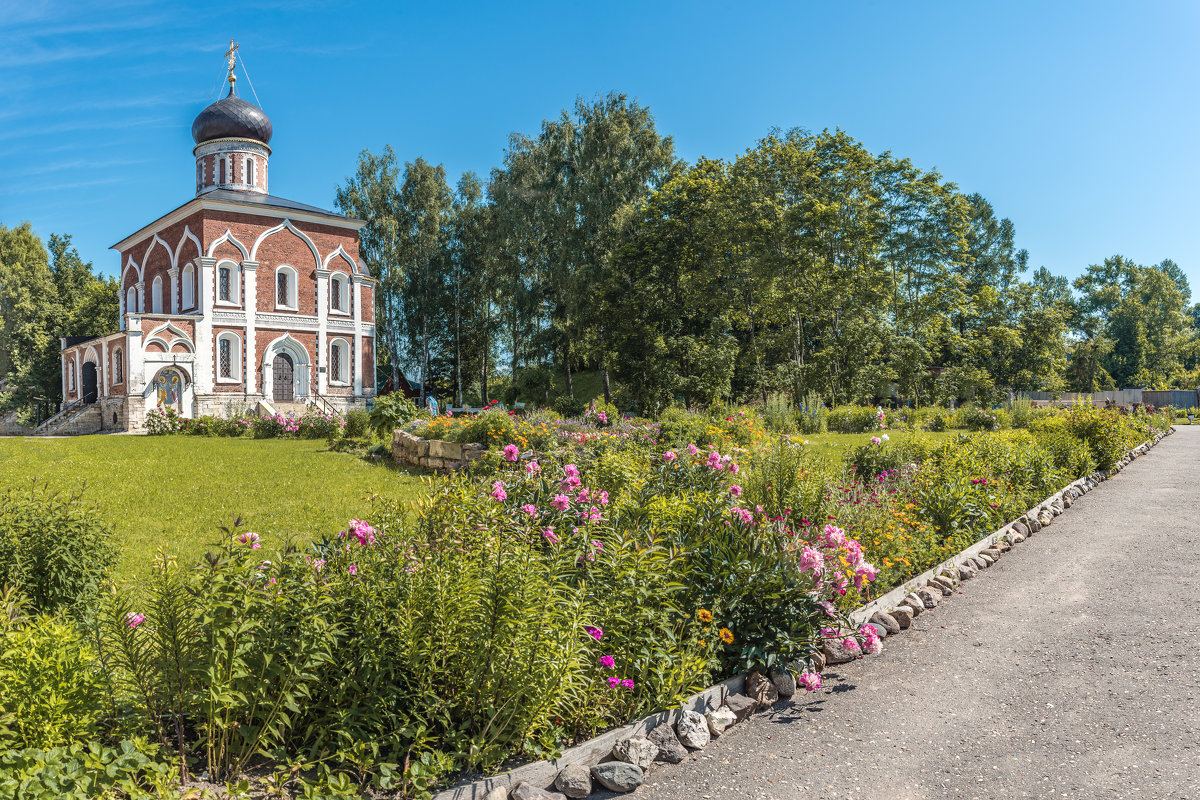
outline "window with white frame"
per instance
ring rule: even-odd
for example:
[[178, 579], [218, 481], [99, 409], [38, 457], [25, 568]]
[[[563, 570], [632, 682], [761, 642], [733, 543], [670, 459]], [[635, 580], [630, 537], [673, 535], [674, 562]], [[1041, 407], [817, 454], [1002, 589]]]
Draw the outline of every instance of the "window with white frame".
[[130, 314], [137, 313], [137, 292], [135, 286], [130, 286], [126, 293], [126, 302], [125, 313]]
[[244, 183], [253, 186], [255, 183], [255, 163], [253, 158], [247, 157], [245, 161], [245, 178]]
[[238, 303], [238, 293], [235, 278], [235, 268], [231, 263], [227, 262], [218, 266], [217, 277], [217, 298], [219, 302], [233, 304]]
[[156, 276], [152, 284], [152, 313], [159, 314], [163, 313], [163, 282], [161, 276]]
[[75, 370], [74, 362], [73, 361], [68, 364], [68, 389], [70, 392], [74, 392], [76, 387]]
[[219, 381], [240, 381], [241, 342], [236, 333], [226, 332], [219, 335], [217, 341], [217, 376]]
[[349, 314], [349, 298], [348, 283], [344, 274], [333, 274], [330, 279], [330, 311], [336, 313]]
[[297, 297], [297, 273], [291, 266], [282, 266], [277, 269], [275, 279], [276, 301], [276, 308], [287, 310], [297, 310], [298, 306]]
[[195, 304], [194, 298], [195, 294], [194, 287], [195, 281], [193, 265], [189, 264], [182, 269], [182, 285], [181, 289], [182, 309], [187, 310], [193, 308]]
[[122, 348], [118, 347], [114, 349], [112, 356], [112, 364], [113, 384], [123, 384], [123, 355]]
[[349, 384], [349, 343], [344, 339], [335, 339], [330, 342], [329, 361], [329, 375], [331, 383], [344, 384]]
[[222, 156], [219, 160], [219, 183], [224, 185], [227, 181], [226, 179], [227, 173], [227, 160]]

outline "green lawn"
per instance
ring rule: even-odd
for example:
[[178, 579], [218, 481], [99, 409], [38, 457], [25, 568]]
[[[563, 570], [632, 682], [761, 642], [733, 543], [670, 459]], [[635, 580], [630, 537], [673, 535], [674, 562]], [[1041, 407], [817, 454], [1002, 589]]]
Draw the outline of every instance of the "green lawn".
[[251, 530], [258, 532], [268, 550], [288, 537], [307, 538], [344, 529], [347, 519], [368, 514], [370, 495], [411, 500], [421, 488], [419, 477], [397, 469], [386, 460], [378, 465], [352, 455], [329, 452], [324, 441], [230, 439], [182, 436], [161, 437], [100, 435], [58, 439], [0, 438], [0, 489], [28, 486], [35, 477], [60, 490], [79, 491], [115, 529], [121, 556], [117, 576], [131, 579], [147, 572], [159, 547], [178, 556], [183, 564], [200, 558], [218, 534], [217, 526], [230, 524], [240, 514]]
[[891, 443], [901, 442], [907, 439], [918, 437], [934, 441], [940, 441], [964, 432], [959, 430], [939, 432], [916, 431], [912, 432], [901, 429], [880, 431], [858, 434], [827, 433], [808, 435], [795, 435], [809, 442], [807, 446], [817, 453], [824, 456], [831, 461], [841, 462], [847, 454], [857, 447], [869, 443], [872, 437], [887, 434]]

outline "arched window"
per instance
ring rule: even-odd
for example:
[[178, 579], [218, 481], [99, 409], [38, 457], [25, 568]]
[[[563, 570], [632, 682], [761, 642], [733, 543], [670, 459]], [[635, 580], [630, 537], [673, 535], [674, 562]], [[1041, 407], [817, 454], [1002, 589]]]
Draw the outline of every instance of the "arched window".
[[229, 382], [240, 381], [241, 377], [241, 341], [239, 336], [232, 332], [224, 332], [219, 335], [217, 341], [217, 377], [219, 381]]
[[122, 348], [118, 347], [114, 349], [112, 356], [112, 366], [113, 384], [123, 384], [123, 374], [124, 370], [123, 363], [123, 353]]
[[137, 292], [135, 286], [130, 286], [126, 293], [125, 313], [130, 314], [137, 313]]
[[152, 313], [159, 314], [163, 313], [163, 282], [161, 276], [156, 276], [152, 284], [152, 296], [151, 301]]
[[297, 273], [291, 266], [280, 266], [276, 272], [276, 308], [295, 311], [298, 307], [297, 298]]
[[68, 365], [68, 389], [70, 392], [74, 392], [76, 388], [75, 369], [74, 363], [72, 360]]
[[245, 163], [245, 183], [251, 186], [255, 185], [255, 161], [251, 158], [247, 157]]
[[181, 293], [182, 299], [182, 309], [187, 310], [193, 308], [194, 304], [194, 269], [190, 263], [183, 268]]
[[230, 261], [218, 266], [218, 277], [217, 298], [220, 303], [238, 304], [239, 300], [239, 288], [235, 276], [235, 267]]
[[223, 157], [219, 157], [219, 183], [224, 185], [227, 181], [226, 179], [227, 171], [227, 160]]
[[330, 311], [336, 313], [349, 314], [349, 297], [348, 284], [345, 274], [338, 273], [331, 276], [330, 281]]
[[330, 342], [329, 363], [329, 376], [331, 382], [339, 384], [349, 384], [349, 343], [344, 339], [335, 339]]

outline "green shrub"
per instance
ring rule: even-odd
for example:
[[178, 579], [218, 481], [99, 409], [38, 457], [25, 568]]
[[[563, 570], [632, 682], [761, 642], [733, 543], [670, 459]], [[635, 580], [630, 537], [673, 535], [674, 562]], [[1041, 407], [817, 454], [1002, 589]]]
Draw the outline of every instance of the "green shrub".
[[1033, 409], [1031, 400], [1027, 394], [1018, 394], [1007, 403], [1007, 409], [1011, 418], [1011, 426], [1014, 428], [1027, 428], [1032, 418]]
[[930, 414], [924, 428], [931, 432], [943, 432], [947, 430], [948, 424], [947, 415], [940, 411]]
[[344, 435], [348, 438], [356, 439], [364, 437], [368, 432], [370, 425], [370, 416], [368, 412], [362, 409], [350, 409], [345, 416], [345, 422]]
[[828, 412], [827, 426], [830, 431], [841, 433], [863, 433], [881, 429], [877, 408], [846, 406], [835, 408]]
[[43, 485], [34, 485], [31, 489], [22, 491], [13, 490], [0, 495], [0, 586], [18, 587], [40, 613], [53, 613], [58, 611], [79, 612], [95, 597], [116, 561], [117, 552], [112, 540], [112, 529], [101, 520], [94, 509], [83, 504], [79, 496], [56, 493]]
[[1066, 428], [1072, 435], [1086, 443], [1090, 450], [1097, 469], [1108, 471], [1113, 469], [1128, 449], [1136, 445], [1138, 437], [1134, 435], [1119, 413], [1114, 410], [1099, 409], [1089, 404], [1080, 403], [1071, 407], [1066, 415]]
[[967, 405], [957, 410], [953, 415], [952, 426], [971, 431], [997, 431], [1004, 427], [998, 411], [989, 411], [975, 406]]
[[670, 407], [665, 410], [660, 418], [659, 441], [665, 447], [680, 447], [690, 443], [701, 445], [711, 444], [714, 438], [710, 430], [711, 425], [708, 417], [677, 407]]
[[833, 466], [825, 459], [816, 456], [804, 445], [778, 437], [771, 446], [756, 451], [741, 477], [747, 505], [753, 507], [761, 505], [768, 517], [788, 516], [794, 519], [826, 519], [828, 506], [827, 488], [836, 484], [839, 478]]
[[378, 433], [385, 437], [390, 437], [392, 431], [397, 428], [406, 426], [423, 414], [416, 407], [412, 401], [399, 392], [392, 393], [375, 398], [374, 403], [369, 413], [371, 427]]
[[923, 463], [930, 455], [933, 448], [928, 440], [917, 437], [906, 437], [898, 441], [884, 441], [862, 445], [847, 454], [846, 460], [859, 480], [869, 479], [898, 470], [906, 465]]
[[0, 751], [0, 795], [5, 797], [53, 800], [92, 800], [96, 798], [127, 798], [131, 800], [145, 800], [180, 797], [177, 769], [161, 760], [160, 748], [143, 739], [121, 740], [116, 747], [108, 747], [95, 742], [46, 749], [34, 748]]
[[95, 738], [104, 709], [100, 670], [92, 651], [74, 625], [54, 616], [44, 615], [9, 625], [0, 641], [0, 749], [49, 748]]
[[587, 409], [587, 404], [582, 398], [574, 397], [567, 395], [562, 395], [554, 401], [553, 408], [561, 415], [566, 418], [572, 418], [582, 416]]
[[321, 410], [310, 406], [305, 412], [300, 420], [299, 428], [297, 432], [300, 437], [308, 439], [328, 439], [339, 438], [346, 422], [337, 413]]

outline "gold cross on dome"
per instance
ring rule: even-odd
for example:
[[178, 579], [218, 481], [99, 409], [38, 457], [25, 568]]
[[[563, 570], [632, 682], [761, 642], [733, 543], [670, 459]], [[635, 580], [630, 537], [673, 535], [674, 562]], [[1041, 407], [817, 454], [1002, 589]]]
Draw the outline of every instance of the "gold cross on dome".
[[228, 59], [228, 80], [231, 85], [236, 82], [236, 77], [234, 74], [236, 55], [238, 48], [238, 44], [231, 38], [229, 47], [225, 54]]

